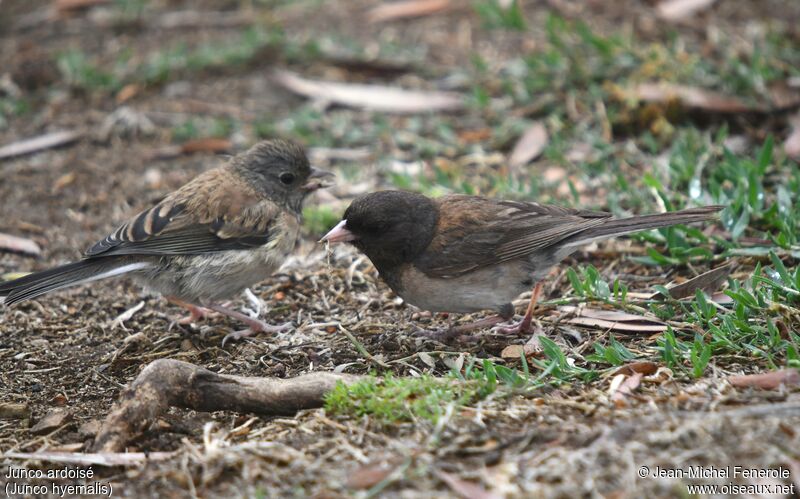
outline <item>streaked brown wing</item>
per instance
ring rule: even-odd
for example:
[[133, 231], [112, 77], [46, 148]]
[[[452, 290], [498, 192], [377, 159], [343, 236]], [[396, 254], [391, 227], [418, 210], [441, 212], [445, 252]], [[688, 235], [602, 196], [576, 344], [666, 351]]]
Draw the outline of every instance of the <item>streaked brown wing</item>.
[[452, 195], [438, 199], [440, 211], [436, 234], [428, 249], [415, 264], [420, 270], [433, 277], [455, 277], [483, 267], [494, 265], [523, 257], [537, 251], [543, 250], [571, 235], [601, 224], [610, 217], [609, 213], [573, 210], [556, 206], [524, 202], [500, 201], [471, 196]]
[[244, 249], [265, 244], [271, 239], [270, 228], [280, 209], [277, 205], [261, 197], [250, 187], [224, 169], [217, 169], [205, 173], [168, 196], [156, 206], [140, 213], [86, 251], [86, 257], [121, 255], [188, 255], [236, 249]]

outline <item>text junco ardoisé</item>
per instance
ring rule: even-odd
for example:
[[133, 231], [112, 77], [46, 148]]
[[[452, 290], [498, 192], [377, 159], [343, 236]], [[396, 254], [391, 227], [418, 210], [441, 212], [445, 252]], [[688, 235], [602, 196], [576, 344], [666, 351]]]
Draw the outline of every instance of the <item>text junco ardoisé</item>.
[[189, 308], [194, 319], [202, 315], [202, 306], [243, 321], [250, 329], [233, 335], [237, 337], [255, 332], [280, 330], [289, 325], [272, 326], [220, 305], [219, 301], [231, 297], [272, 274], [294, 248], [301, 226], [301, 205], [308, 194], [322, 186], [320, 179], [332, 174], [311, 168], [302, 147], [282, 139], [258, 143], [247, 151], [234, 157], [221, 167], [205, 172], [169, 195], [157, 205], [138, 214], [87, 250], [82, 260], [26, 276], [0, 285], [0, 293], [8, 306], [66, 287], [128, 273], [142, 283], [166, 296], [170, 301]]
[[411, 192], [383, 191], [364, 195], [354, 200], [345, 212], [342, 221], [321, 239], [330, 243], [349, 241], [368, 256], [388, 285], [407, 302], [429, 311], [469, 313], [492, 308], [500, 315], [470, 325], [451, 329], [446, 337], [511, 319], [514, 314], [512, 299], [537, 284], [523, 320], [505, 332], [523, 332], [529, 329], [533, 310], [540, 289], [538, 284], [558, 262], [588, 242], [634, 232], [680, 224], [703, 221], [712, 218], [722, 206], [709, 206], [674, 212], [614, 219], [608, 213], [577, 210], [529, 202], [494, 200], [476, 196], [450, 195], [435, 199]]

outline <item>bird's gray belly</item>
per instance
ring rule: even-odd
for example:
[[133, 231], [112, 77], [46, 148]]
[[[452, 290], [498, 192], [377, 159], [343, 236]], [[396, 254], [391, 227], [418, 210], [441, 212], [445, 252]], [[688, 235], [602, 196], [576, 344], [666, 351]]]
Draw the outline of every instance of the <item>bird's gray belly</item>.
[[469, 313], [489, 309], [498, 310], [504, 305], [508, 304], [520, 294], [530, 288], [531, 279], [522, 262], [511, 262], [477, 270], [461, 276], [449, 278], [431, 278], [410, 265], [402, 274], [400, 290], [396, 290], [405, 301], [422, 309], [437, 312], [446, 312]]

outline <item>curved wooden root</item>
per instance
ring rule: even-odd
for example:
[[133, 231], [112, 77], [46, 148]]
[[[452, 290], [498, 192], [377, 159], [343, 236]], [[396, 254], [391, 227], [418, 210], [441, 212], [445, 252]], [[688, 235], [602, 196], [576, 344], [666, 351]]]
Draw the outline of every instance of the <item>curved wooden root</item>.
[[349, 383], [359, 380], [358, 376], [327, 373], [313, 373], [290, 379], [282, 379], [221, 375], [189, 363], [170, 359], [161, 359], [150, 363], [121, 395], [112, 412], [108, 415], [96, 437], [93, 448], [97, 452], [120, 452], [134, 436], [171, 407], [178, 407], [204, 411], [226, 410], [264, 415], [291, 415], [302, 409], [314, 408], [322, 405], [324, 395], [334, 388], [338, 381]]

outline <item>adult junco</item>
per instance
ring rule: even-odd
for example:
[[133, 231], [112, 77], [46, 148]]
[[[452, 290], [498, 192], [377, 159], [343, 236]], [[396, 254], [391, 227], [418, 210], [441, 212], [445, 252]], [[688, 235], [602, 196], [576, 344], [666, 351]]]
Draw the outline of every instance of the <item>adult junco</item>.
[[429, 311], [469, 313], [492, 308], [500, 315], [458, 328], [451, 328], [445, 337], [451, 337], [466, 331], [510, 320], [514, 314], [512, 300], [526, 289], [536, 286], [524, 318], [512, 328], [502, 328], [506, 332], [523, 332], [529, 329], [536, 300], [540, 291], [539, 283], [558, 262], [588, 242], [644, 230], [711, 219], [722, 206], [709, 206], [674, 212], [615, 219], [607, 213], [571, 209], [531, 202], [505, 201], [465, 195], [450, 195], [435, 199], [411, 192], [383, 191], [364, 195], [354, 200], [344, 213], [343, 220], [321, 239], [331, 243], [349, 241], [368, 256], [388, 285], [407, 302]]
[[293, 249], [300, 232], [302, 203], [308, 194], [322, 186], [321, 179], [332, 174], [311, 167], [302, 147], [282, 139], [258, 143], [247, 151], [234, 157], [222, 166], [204, 173], [170, 194], [155, 206], [138, 214], [87, 250], [82, 260], [32, 274], [0, 285], [0, 295], [8, 306], [66, 287], [128, 273], [148, 287], [160, 292], [173, 302], [190, 309], [193, 319], [203, 315], [203, 307], [242, 320], [250, 329], [233, 334], [236, 338], [255, 332], [280, 330], [289, 325], [273, 326], [222, 306], [219, 302], [270, 276]]

